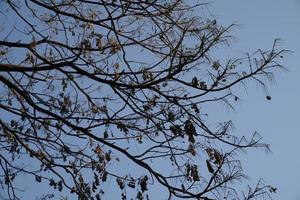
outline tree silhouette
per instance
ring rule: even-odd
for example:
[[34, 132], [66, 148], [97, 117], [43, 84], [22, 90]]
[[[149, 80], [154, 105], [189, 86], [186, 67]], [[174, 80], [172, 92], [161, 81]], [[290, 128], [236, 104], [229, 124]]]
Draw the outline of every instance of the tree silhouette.
[[[225, 60], [215, 59], [213, 50], [217, 48], [227, 48], [231, 38], [230, 31], [232, 26], [226, 27], [219, 25], [215, 19], [198, 13], [207, 5], [200, 1], [168, 0], [101, 0], [97, 1], [85, 0], [78, 1], [72, 0], [8, 0], [2, 3], [6, 10], [2, 15], [7, 20], [0, 34], [0, 81], [1, 85], [0, 112], [0, 180], [7, 199], [18, 199], [22, 193], [15, 181], [20, 174], [25, 174], [33, 185], [46, 183], [61, 193], [70, 192], [80, 199], [108, 199], [113, 189], [119, 189], [121, 199], [148, 199], [157, 195], [162, 199], [254, 199], [258, 197], [271, 198], [270, 193], [277, 192], [275, 188], [260, 181], [257, 186], [245, 192], [240, 192], [234, 180], [246, 180], [237, 156], [239, 151], [254, 147], [261, 147], [268, 150], [268, 145], [260, 142], [260, 137], [256, 132], [250, 140], [233, 133], [231, 120], [211, 125], [208, 113], [212, 112], [206, 106], [222, 102], [231, 107], [240, 99], [233, 88], [240, 85], [246, 85], [252, 80], [264, 87], [267, 80], [272, 78], [272, 70], [284, 68], [278, 61], [287, 51], [277, 49], [277, 40], [268, 51], [259, 50], [242, 58]], [[163, 191], [161, 195], [156, 192], [158, 188]]]

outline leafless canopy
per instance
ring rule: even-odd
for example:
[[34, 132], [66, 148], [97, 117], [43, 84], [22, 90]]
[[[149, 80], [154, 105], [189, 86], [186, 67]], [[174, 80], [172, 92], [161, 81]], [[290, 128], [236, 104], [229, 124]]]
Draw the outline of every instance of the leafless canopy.
[[0, 35], [0, 178], [3, 198], [18, 199], [22, 194], [22, 185], [17, 184], [18, 177], [25, 175], [33, 184], [48, 184], [62, 194], [81, 199], [109, 199], [112, 191], [117, 190], [121, 199], [147, 199], [152, 197], [158, 199], [253, 199], [257, 197], [271, 198], [269, 193], [275, 192], [277, 188], [261, 183], [245, 192], [240, 192], [234, 181], [245, 179], [239, 160], [235, 158], [239, 151], [251, 147], [269, 147], [259, 142], [258, 134], [247, 140], [232, 133], [232, 121], [212, 124], [208, 114], [213, 111], [207, 106], [222, 102], [231, 107], [240, 99], [233, 88], [241, 84], [247, 85], [249, 79], [263, 86], [265, 82], [272, 78], [272, 70], [283, 68], [278, 61], [286, 51], [277, 49], [277, 40], [269, 51], [258, 50], [255, 54], [238, 59], [231, 59], [227, 61], [215, 59], [212, 51], [218, 47], [226, 49], [230, 38], [229, 31], [231, 27], [224, 27], [207, 14], [203, 14], [206, 4], [196, 0], [23, 0], [0, 1], [2, 25]]

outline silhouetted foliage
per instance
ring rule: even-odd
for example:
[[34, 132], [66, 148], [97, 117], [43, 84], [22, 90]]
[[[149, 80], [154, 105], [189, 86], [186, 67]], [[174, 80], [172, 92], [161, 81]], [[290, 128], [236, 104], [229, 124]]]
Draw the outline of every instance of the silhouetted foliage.
[[[81, 0], [8, 0], [1, 2], [6, 10], [1, 14], [7, 21], [0, 34], [0, 81], [1, 85], [0, 110], [0, 178], [3, 191], [8, 199], [16, 199], [23, 195], [15, 181], [21, 174], [25, 174], [30, 185], [47, 184], [63, 196], [75, 195], [80, 199], [109, 199], [114, 190], [120, 190], [120, 199], [180, 198], [205, 199], [253, 199], [257, 197], [271, 198], [269, 193], [276, 192], [276, 188], [267, 185], [260, 181], [257, 186], [242, 193], [234, 180], [246, 180], [237, 156], [239, 151], [252, 147], [262, 147], [268, 149], [268, 145], [259, 142], [260, 138], [256, 133], [248, 140], [232, 133], [232, 121], [221, 122], [216, 125], [209, 122], [207, 105], [223, 102], [232, 107], [240, 99], [233, 88], [241, 84], [248, 84], [247, 80], [253, 80], [262, 86], [272, 78], [272, 70], [283, 68], [279, 61], [286, 50], [277, 50], [276, 41], [269, 51], [259, 50], [242, 58], [225, 61], [215, 59], [212, 50], [217, 47], [226, 49], [231, 37], [228, 32], [232, 26], [224, 27], [211, 17], [202, 15], [200, 11], [207, 5], [200, 1], [170, 0]], [[45, 199], [54, 197], [46, 194]], [[158, 186], [162, 192], [158, 194]]]

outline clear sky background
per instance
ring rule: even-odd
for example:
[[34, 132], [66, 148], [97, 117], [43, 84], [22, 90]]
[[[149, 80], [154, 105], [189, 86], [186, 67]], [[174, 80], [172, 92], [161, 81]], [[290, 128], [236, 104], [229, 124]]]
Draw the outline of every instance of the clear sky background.
[[247, 94], [235, 108], [235, 111], [229, 111], [224, 117], [232, 119], [235, 123], [236, 131], [242, 134], [251, 132], [255, 130], [259, 132], [263, 137], [263, 141], [270, 144], [272, 152], [271, 154], [265, 154], [261, 151], [251, 151], [242, 156], [244, 169], [251, 179], [251, 183], [255, 183], [259, 177], [264, 177], [264, 180], [278, 188], [278, 194], [274, 196], [274, 199], [300, 200], [300, 192], [299, 188], [300, 182], [300, 161], [299, 156], [300, 148], [299, 119], [300, 107], [300, 92], [299, 88], [300, 84], [300, 70], [299, 66], [300, 50], [300, 0], [253, 0], [249, 1], [241, 0], [217, 0], [211, 3], [210, 11], [215, 14], [221, 24], [226, 24], [237, 23], [241, 25], [234, 30], [233, 34], [236, 38], [232, 46], [233, 51], [238, 52], [254, 51], [259, 48], [266, 49], [270, 48], [274, 39], [277, 38], [282, 38], [281, 47], [294, 52], [282, 59], [284, 64], [290, 72], [276, 73], [276, 84], [268, 84], [268, 92], [272, 97], [272, 101], [267, 101], [263, 92], [253, 85], [248, 87]]

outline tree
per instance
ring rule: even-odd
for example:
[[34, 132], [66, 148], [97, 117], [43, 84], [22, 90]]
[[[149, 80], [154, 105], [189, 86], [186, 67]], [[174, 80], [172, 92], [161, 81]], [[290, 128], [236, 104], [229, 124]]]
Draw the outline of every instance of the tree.
[[20, 194], [15, 181], [20, 174], [26, 174], [34, 183], [47, 183], [59, 192], [69, 192], [81, 199], [108, 199], [110, 194], [106, 187], [108, 179], [111, 187], [120, 188], [120, 198], [148, 199], [158, 185], [165, 193], [164, 199], [254, 199], [258, 197], [271, 198], [270, 193], [277, 192], [275, 188], [260, 181], [258, 185], [242, 194], [235, 184], [235, 180], [246, 180], [237, 156], [239, 151], [257, 147], [268, 149], [268, 145], [260, 142], [260, 136], [256, 133], [248, 140], [232, 131], [232, 124], [230, 120], [211, 126], [206, 105], [222, 102], [231, 107], [239, 100], [237, 85], [247, 85], [251, 79], [265, 88], [265, 80], [271, 79], [273, 69], [284, 69], [279, 60], [287, 51], [277, 49], [277, 39], [269, 51], [259, 50], [252, 55], [248, 54], [242, 58], [225, 60], [215, 59], [213, 50], [217, 48], [226, 48], [231, 38], [229, 32], [233, 26], [226, 27], [219, 25], [215, 19], [196, 14], [207, 5], [200, 1], [168, 0], [101, 0], [97, 1], [53, 0], [9, 0], [2, 2], [8, 11], [2, 15], [8, 19], [0, 35], [0, 75], [1, 91], [0, 108], [1, 112], [0, 125], [1, 146], [0, 163], [0, 178], [3, 190], [9, 199], [17, 199]]

